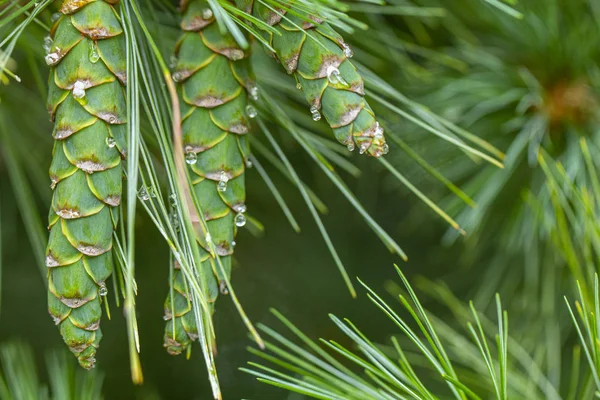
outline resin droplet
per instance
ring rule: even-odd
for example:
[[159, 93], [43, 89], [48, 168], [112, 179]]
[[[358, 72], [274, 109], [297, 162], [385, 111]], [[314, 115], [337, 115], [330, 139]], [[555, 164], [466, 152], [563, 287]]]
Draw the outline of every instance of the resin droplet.
[[177, 200], [177, 195], [174, 193], [172, 193], [169, 197], [171, 206], [174, 207], [176, 207], [178, 203]]
[[197, 161], [197, 156], [195, 152], [187, 152], [185, 156], [185, 160], [187, 164], [192, 165], [196, 163]]
[[379, 122], [376, 122], [376, 127], [374, 137], [374, 139], [378, 140], [382, 140], [383, 138], [384, 130], [379, 124]]
[[114, 148], [116, 145], [116, 141], [115, 139], [111, 137], [107, 137], [106, 139], [106, 143], [109, 148]]
[[341, 85], [348, 86], [348, 83], [344, 80], [339, 71], [336, 67], [331, 66], [327, 66], [327, 78], [330, 83], [336, 85]]
[[180, 82], [182, 79], [183, 78], [181, 73], [179, 72], [177, 72], [172, 75], [173, 82]]
[[97, 44], [93, 39], [90, 43], [89, 50], [89, 58], [90, 62], [95, 63], [100, 59], [100, 56], [98, 52]]
[[382, 147], [382, 152], [384, 155], [389, 153], [389, 146], [386, 142]]
[[222, 171], [221, 173], [219, 182], [217, 187], [218, 191], [223, 192], [227, 190], [227, 183], [229, 179], [225, 171]]
[[231, 247], [235, 247], [237, 243], [234, 241], [231, 242]]
[[302, 90], [302, 86], [300, 82], [299, 81], [296, 85], [296, 87], [298, 90]]
[[252, 100], [257, 101], [259, 97], [259, 90], [257, 86], [255, 85], [251, 85], [248, 90], [249, 92], [249, 94], [252, 99]]
[[84, 98], [86, 94], [85, 91], [85, 85], [83, 82], [78, 80], [74, 84], [72, 90], [72, 94], [74, 98], [80, 99]]
[[105, 296], [108, 294], [108, 290], [104, 282], [102, 282], [101, 284], [100, 282], [99, 295], [104, 297]]
[[359, 152], [360, 154], [364, 154], [368, 148], [369, 146], [369, 144], [367, 143], [363, 143], [360, 145]]
[[59, 20], [62, 14], [60, 13], [55, 13], [51, 15], [51, 20], [53, 23]]
[[235, 61], [238, 60], [240, 60], [244, 58], [244, 53], [242, 50], [234, 49], [235, 50], [231, 50], [230, 55], [231, 59]]
[[58, 53], [56, 52], [52, 52], [54, 53], [50, 53], [45, 56], [45, 61], [47, 65], [52, 66], [56, 64], [60, 59], [60, 57]]
[[213, 14], [212, 9], [208, 8], [202, 10], [202, 18], [206, 20], [207, 20], [213, 17]]
[[257, 110], [251, 105], [247, 105], [246, 108], [246, 114], [247, 114], [249, 118], [255, 118], [257, 115]]
[[248, 168], [252, 168], [253, 166], [253, 164], [251, 160], [247, 159], [245, 162], [246, 167]]
[[321, 119], [321, 115], [319, 111], [315, 105], [311, 106], [310, 110], [312, 117], [313, 121], [318, 121]]
[[343, 54], [348, 58], [352, 58], [354, 54], [354, 53], [350, 46], [345, 43], [344, 42], [342, 46], [343, 50]]
[[51, 183], [50, 186], [51, 190], [54, 190], [55, 189], [58, 182], [56, 179], [51, 179]]
[[242, 227], [246, 224], [247, 220], [245, 216], [242, 212], [239, 212], [235, 217], [234, 221], [236, 226], [238, 227]]
[[227, 295], [229, 294], [229, 290], [225, 281], [220, 281], [219, 286], [220, 293], [223, 295]]
[[355, 150], [355, 145], [353, 141], [350, 141], [347, 145], [347, 150], [351, 152]]
[[139, 190], [138, 194], [138, 198], [143, 201], [146, 201], [150, 199], [150, 197], [146, 188], [144, 187], [143, 187]]
[[116, 124], [118, 121], [117, 117], [113, 115], [114, 116], [109, 117], [109, 118], [108, 122], [111, 124]]

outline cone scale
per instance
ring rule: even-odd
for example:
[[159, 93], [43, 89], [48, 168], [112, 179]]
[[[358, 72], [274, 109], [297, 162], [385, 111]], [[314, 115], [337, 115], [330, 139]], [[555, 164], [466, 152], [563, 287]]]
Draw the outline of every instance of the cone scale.
[[49, 220], [50, 232], [45, 261], [48, 271], [48, 308], [66, 344], [75, 355], [82, 367], [89, 369], [94, 366], [96, 352], [102, 336], [100, 328], [102, 298], [107, 294], [106, 281], [113, 271], [112, 238], [118, 219], [122, 188], [122, 172], [121, 161], [125, 156], [126, 112], [124, 87], [126, 83], [125, 46], [122, 26], [114, 7], [117, 2], [68, 0], [61, 3], [60, 16], [51, 30], [46, 61], [51, 68], [47, 106], [54, 125], [53, 136], [55, 140], [50, 171], [51, 187], [53, 191]]

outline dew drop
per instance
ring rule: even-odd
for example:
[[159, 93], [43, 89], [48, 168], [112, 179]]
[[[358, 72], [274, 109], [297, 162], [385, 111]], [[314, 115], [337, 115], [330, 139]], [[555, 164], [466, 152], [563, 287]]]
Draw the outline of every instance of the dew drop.
[[46, 36], [44, 39], [44, 42], [43, 47], [46, 53], [50, 53], [53, 43], [53, 41], [51, 37], [50, 36]]
[[227, 183], [229, 179], [225, 171], [221, 171], [220, 179], [218, 183], [217, 189], [221, 192], [225, 192], [227, 189]]
[[246, 167], [248, 168], [252, 168], [253, 166], [253, 164], [251, 160], [249, 159], [248, 158], [245, 162]]
[[383, 143], [385, 144], [382, 147], [382, 152], [384, 155], [389, 153], [389, 145], [387, 143]]
[[249, 118], [255, 118], [257, 115], [257, 111], [252, 105], [248, 104], [246, 107], [246, 114], [247, 114]]
[[313, 121], [318, 121], [321, 119], [321, 115], [319, 111], [315, 105], [311, 106], [310, 110], [312, 117]]
[[257, 86], [252, 84], [249, 89], [249, 94], [253, 101], [258, 101], [259, 95], [259, 90]]
[[86, 94], [85, 90], [85, 86], [84, 82], [77, 80], [74, 84], [72, 90], [72, 94], [74, 98], [78, 99], [82, 99], [84, 98]]
[[138, 198], [143, 201], [146, 201], [150, 199], [150, 197], [146, 188], [144, 187], [143, 187], [139, 190], [138, 194]]
[[180, 224], [177, 212], [174, 212], [170, 214], [170, 217], [171, 223], [173, 227], [176, 232], [179, 231]]
[[236, 226], [238, 227], [242, 227], [246, 224], [247, 220], [245, 216], [242, 212], [239, 212], [235, 217], [234, 221]]
[[100, 59], [100, 56], [98, 52], [97, 44], [94, 40], [90, 41], [90, 42], [88, 55], [90, 62], [95, 63]]
[[367, 143], [363, 143], [360, 145], [359, 152], [360, 154], [364, 154], [368, 148], [369, 146], [369, 144]]
[[105, 141], [107, 146], [110, 148], [114, 148], [116, 145], [116, 141], [115, 139], [111, 137], [107, 137]]
[[186, 153], [185, 158], [186, 163], [190, 165], [196, 164], [197, 160], [197, 156], [195, 152], [190, 151]]
[[179, 82], [181, 81], [183, 77], [181, 73], [179, 72], [175, 72], [172, 76], [173, 81], [175, 82]]
[[52, 66], [56, 64], [60, 59], [60, 57], [58, 53], [56, 52], [52, 52], [54, 53], [50, 53], [45, 56], [45, 61], [47, 65]]
[[327, 69], [326, 74], [327, 72], [327, 78], [330, 83], [336, 85], [341, 85], [348, 86], [348, 84], [341, 75], [339, 71], [336, 67], [332, 66], [328, 66]]
[[231, 242], [231, 247], [235, 247], [237, 243], [234, 241]]
[[51, 20], [53, 23], [59, 20], [62, 15], [61, 13], [53, 13], [51, 16]]
[[22, 81], [20, 77], [21, 76], [15, 75], [14, 74], [14, 78], [16, 82], [21, 83]]
[[235, 211], [242, 213], [245, 213], [247, 211], [247, 207], [246, 205], [242, 203], [243, 204], [239, 204], [233, 207]]
[[177, 65], [178, 61], [177, 57], [175, 55], [171, 55], [169, 65], [170, 68], [174, 68]]
[[350, 46], [345, 43], [344, 42], [342, 46], [343, 50], [343, 54], [348, 58], [352, 58], [354, 55], [354, 53]]
[[347, 145], [347, 150], [351, 152], [355, 150], [355, 145], [353, 141], [351, 140]]
[[99, 294], [99, 295], [104, 297], [105, 296], [108, 294], [108, 290], [105, 283], [104, 282], [100, 283]]
[[207, 20], [213, 17], [213, 13], [211, 9], [210, 8], [206, 8], [202, 10], [202, 18], [206, 20]]
[[171, 206], [173, 207], [177, 207], [178, 202], [177, 201], [177, 195], [174, 193], [172, 193], [169, 197]]
[[168, 319], [169, 321], [170, 317], [166, 315], [163, 315], [163, 320], [167, 321]]
[[225, 281], [220, 281], [219, 286], [220, 293], [223, 295], [227, 295], [229, 294], [229, 290]]
[[300, 82], [299, 81], [296, 85], [296, 87], [298, 90], [302, 90], [302, 86]]

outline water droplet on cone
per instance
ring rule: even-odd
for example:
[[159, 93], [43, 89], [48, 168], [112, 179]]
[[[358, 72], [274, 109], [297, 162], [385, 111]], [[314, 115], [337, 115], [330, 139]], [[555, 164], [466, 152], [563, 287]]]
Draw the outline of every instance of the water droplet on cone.
[[108, 290], [105, 283], [104, 282], [100, 283], [99, 294], [99, 295], [104, 297], [105, 296], [108, 294]]
[[318, 121], [321, 119], [321, 115], [317, 107], [313, 105], [314, 106], [311, 106], [310, 110], [312, 117], [313, 121]]
[[217, 189], [221, 192], [225, 192], [227, 189], [227, 183], [229, 179], [225, 171], [221, 171], [220, 179], [218, 183]]
[[89, 51], [88, 55], [91, 63], [97, 63], [100, 58], [97, 47], [97, 43], [93, 40], [91, 42], [90, 40]]
[[220, 293], [223, 295], [227, 295], [229, 294], [229, 290], [225, 281], [220, 281], [219, 286]]
[[185, 158], [186, 163], [190, 165], [196, 164], [197, 160], [197, 155], [195, 152], [191, 152], [191, 151], [186, 153]]
[[242, 227], [246, 224], [247, 220], [245, 216], [242, 212], [239, 212], [235, 217], [234, 221], [236, 226], [238, 227]]
[[251, 105], [247, 105], [246, 108], [246, 114], [247, 114], [249, 118], [255, 118], [257, 115], [257, 110]]
[[327, 78], [329, 82], [330, 83], [336, 85], [341, 85], [348, 86], [348, 83], [344, 80], [339, 71], [336, 67], [332, 66], [328, 66], [327, 69]]

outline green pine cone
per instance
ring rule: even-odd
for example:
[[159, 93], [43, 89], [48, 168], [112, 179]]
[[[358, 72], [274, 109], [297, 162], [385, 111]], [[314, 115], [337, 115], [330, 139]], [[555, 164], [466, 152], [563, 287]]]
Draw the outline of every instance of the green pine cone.
[[277, 13], [259, 3], [252, 4], [252, 0], [239, 0], [238, 7], [253, 14], [275, 28], [281, 35], [269, 33], [268, 41], [276, 52], [275, 56], [289, 74], [294, 74], [301, 89], [304, 93], [314, 120], [319, 120], [322, 113], [332, 129], [337, 140], [348, 147], [351, 151], [358, 147], [360, 154], [365, 153], [378, 158], [389, 151], [383, 133], [383, 129], [375, 119], [374, 113], [365, 99], [363, 79], [349, 59], [353, 56], [352, 51], [339, 34], [327, 23], [313, 17], [309, 23], [284, 9], [277, 9]]
[[101, 302], [107, 291], [105, 281], [113, 271], [112, 236], [118, 220], [122, 188], [122, 174], [121, 159], [125, 156], [126, 130], [126, 110], [124, 86], [126, 82], [125, 45], [122, 26], [111, 2], [87, 0], [65, 0], [60, 9], [60, 18], [56, 21], [46, 42], [48, 53], [45, 61], [51, 66], [47, 106], [54, 125], [53, 135], [55, 142], [50, 173], [53, 195], [49, 218], [50, 233], [45, 262], [48, 268], [48, 298], [49, 312], [58, 326], [65, 342], [84, 368], [90, 369], [94, 366], [96, 350], [102, 335], [99, 326], [102, 313]]
[[[256, 111], [248, 102], [248, 93], [255, 99], [257, 95], [256, 87], [250, 75], [249, 54], [240, 48], [231, 35], [221, 33], [208, 3], [203, 0], [193, 0], [182, 4], [184, 12], [181, 26], [184, 32], [176, 47], [176, 64], [173, 79], [177, 82], [181, 98], [182, 130], [186, 161], [189, 165], [194, 189], [212, 237], [207, 238], [200, 234], [199, 243], [203, 261], [202, 267], [209, 278], [208, 287], [208, 301], [213, 305], [220, 291], [225, 294], [229, 291], [215, 260], [211, 255], [211, 246], [218, 255], [226, 273], [230, 276], [232, 257], [237, 227], [245, 225], [245, 170], [250, 148], [246, 136], [250, 129], [249, 119], [256, 115]], [[176, 268], [171, 286], [174, 298], [168, 297], [165, 303], [165, 317], [168, 321], [165, 331], [164, 345], [171, 354], [180, 354], [198, 336], [191, 303], [187, 297], [182, 272]]]

